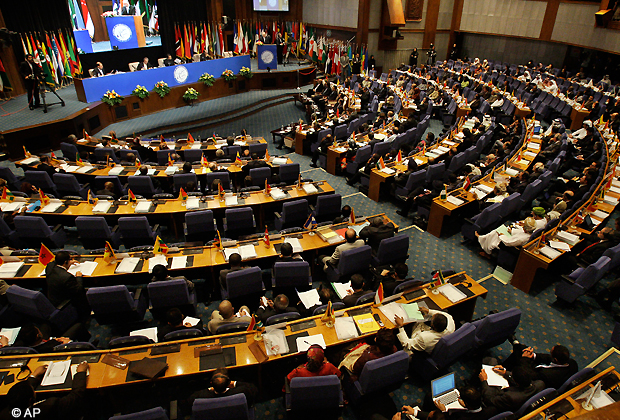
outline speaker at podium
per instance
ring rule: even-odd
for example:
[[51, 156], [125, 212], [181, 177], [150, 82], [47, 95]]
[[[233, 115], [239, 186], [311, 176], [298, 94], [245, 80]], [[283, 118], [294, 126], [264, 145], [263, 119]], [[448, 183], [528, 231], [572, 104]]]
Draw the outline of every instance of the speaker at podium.
[[105, 22], [106, 24], [111, 46], [114, 49], [129, 49], [142, 47], [146, 46], [143, 24], [141, 16], [110, 16], [105, 18]]

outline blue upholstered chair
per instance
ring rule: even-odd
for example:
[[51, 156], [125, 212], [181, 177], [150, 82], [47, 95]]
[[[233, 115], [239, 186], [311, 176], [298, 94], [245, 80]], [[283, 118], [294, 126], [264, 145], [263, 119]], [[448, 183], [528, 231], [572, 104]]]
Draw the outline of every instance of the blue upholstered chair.
[[[119, 177], [115, 175], [104, 175], [100, 176], [95, 176], [93, 182], [93, 186], [92, 190], [97, 191], [104, 189], [105, 182], [112, 182], [114, 186], [114, 192], [118, 195], [116, 196], [121, 196], [127, 193], [126, 188], [122, 184]], [[132, 190], [135, 194], [139, 194], [138, 193]]]
[[167, 333], [164, 337], [164, 341], [169, 342], [167, 341], [171, 341], [182, 340], [192, 338], [202, 337], [203, 333], [199, 329], [193, 328], [184, 329]]
[[175, 194], [179, 194], [180, 188], [187, 190], [187, 184], [192, 181], [197, 189], [198, 183], [196, 174], [192, 173], [187, 174], [174, 174], [173, 177], [174, 190]]
[[153, 344], [153, 341], [149, 338], [145, 336], [139, 335], [134, 336], [126, 336], [114, 338], [110, 341], [108, 345], [110, 349], [114, 349], [130, 347], [144, 345]]
[[96, 249], [105, 247], [106, 242], [110, 242], [110, 243], [114, 249], [118, 249], [121, 244], [121, 235], [116, 225], [112, 230], [108, 225], [106, 219], [102, 216], [78, 216], [75, 220], [75, 224], [78, 231], [79, 238], [85, 249]]
[[356, 274], [368, 269], [369, 265], [372, 260], [372, 251], [370, 246], [365, 245], [360, 247], [342, 252], [337, 267], [328, 266], [326, 272], [327, 278], [329, 282], [339, 282], [345, 278], [349, 278], [352, 274]]
[[[315, 308], [312, 314], [314, 316], [322, 314], [324, 314], [326, 310], [328, 305], [327, 304], [323, 305], [322, 305]], [[332, 309], [335, 311], [345, 308], [345, 304], [342, 302], [335, 302], [333, 303], [332, 304]]]
[[116, 154], [112, 148], [102, 148], [98, 147], [94, 149], [93, 156], [95, 162], [107, 162], [108, 156], [110, 161], [116, 163], [121, 163]]
[[229, 272], [226, 277], [226, 290], [221, 289], [222, 299], [234, 299], [251, 295], [260, 295], [264, 290], [264, 286], [262, 279], [261, 269], [258, 267], [252, 267], [241, 270]]
[[62, 344], [54, 347], [53, 352], [73, 352], [92, 351], [96, 351], [98, 348], [89, 342], [71, 342], [66, 344]]
[[343, 395], [339, 378], [335, 375], [327, 375], [329, 376], [307, 377], [296, 377], [291, 380], [285, 395], [285, 402], [286, 410], [292, 412], [301, 412], [306, 413], [320, 410], [321, 414], [328, 410], [336, 410], [343, 407]]
[[52, 325], [56, 331], [61, 333], [65, 331], [78, 320], [78, 315], [76, 309], [68, 301], [57, 307], [52, 304], [43, 293], [20, 287], [16, 285], [11, 285], [7, 290], [6, 295], [8, 302], [15, 313], [21, 314], [36, 320], [46, 322]]
[[556, 284], [555, 294], [558, 299], [568, 303], [573, 303], [578, 298], [586, 293], [595, 286], [598, 282], [607, 272], [610, 265], [611, 259], [605, 256], [601, 256], [596, 262], [585, 268], [579, 268], [574, 271], [568, 276], [563, 276], [559, 283]]
[[62, 153], [63, 158], [66, 160], [72, 161], [76, 161], [76, 157], [80, 154], [77, 148], [74, 144], [64, 142], [60, 142], [60, 149]]
[[279, 169], [279, 173], [280, 181], [290, 185], [294, 184], [298, 181], [300, 172], [300, 167], [299, 163], [293, 163], [287, 164], [280, 165]]
[[123, 415], [110, 417], [110, 420], [169, 420], [169, 418], [166, 414], [165, 410], [161, 407], [158, 407], [134, 413]]
[[109, 324], [126, 323], [138, 321], [142, 321], [148, 306], [148, 300], [145, 294], [139, 289], [134, 293], [130, 293], [126, 285], [116, 285], [114, 286], [95, 287], [88, 289], [86, 296], [94, 315], [94, 317], [100, 325]]
[[184, 279], [175, 279], [171, 280], [159, 281], [149, 283], [147, 286], [152, 315], [160, 315], [171, 308], [179, 308], [184, 315], [195, 315], [196, 311], [196, 296], [194, 291], [190, 292], [187, 283]]
[[216, 222], [214, 218], [212, 210], [201, 210], [199, 211], [186, 212], [185, 217], [185, 222], [184, 226], [185, 240], [188, 242], [192, 242], [199, 241], [205, 243], [213, 239], [216, 231]]
[[15, 216], [14, 221], [17, 238], [23, 246], [30, 248], [39, 249], [42, 243], [51, 248], [62, 248], [66, 242], [66, 234], [62, 225], [57, 225], [53, 228], [47, 225], [46, 221], [41, 216], [23, 216]]
[[331, 221], [336, 217], [340, 215], [341, 209], [341, 203], [342, 199], [340, 194], [330, 194], [317, 197], [316, 205], [314, 211], [314, 215], [317, 222]]
[[37, 188], [42, 190], [48, 194], [52, 194], [57, 197], [58, 193], [56, 186], [51, 178], [47, 172], [41, 171], [29, 170], [24, 171], [25, 181], [30, 183]]
[[146, 216], [132, 216], [130, 217], [122, 217], [118, 219], [118, 227], [122, 237], [123, 242], [126, 248], [132, 248], [136, 246], [147, 245], [153, 245], [159, 233], [159, 225], [151, 227]]
[[235, 238], [242, 234], [250, 234], [255, 232], [256, 227], [256, 223], [253, 212], [252, 207], [245, 207], [241, 208], [225, 209], [224, 230], [228, 237]]
[[264, 187], [266, 181], [271, 184], [271, 167], [265, 167], [263, 168], [254, 168], [249, 170], [249, 175], [252, 179], [252, 185], [255, 186]]
[[246, 331], [249, 325], [249, 322], [236, 322], [230, 323], [223, 324], [218, 327], [215, 332], [216, 335], [230, 333]]
[[409, 235], [398, 235], [393, 237], [382, 239], [376, 253], [372, 258], [372, 264], [376, 266], [405, 262], [408, 257], [409, 239]]
[[254, 420], [254, 408], [249, 408], [244, 394], [238, 394], [229, 396], [216, 398], [195, 399], [192, 408], [192, 418], [195, 420]]
[[274, 277], [272, 280], [272, 287], [275, 289], [296, 289], [300, 291], [308, 291], [312, 284], [312, 280], [310, 268], [308, 262], [301, 260], [300, 261], [286, 262], [276, 262], [273, 269]]
[[128, 188], [135, 194], [140, 195], [146, 198], [150, 199], [155, 195], [161, 193], [161, 188], [155, 188], [152, 180], [150, 176], [144, 175], [136, 175], [128, 177]]
[[528, 399], [521, 407], [520, 409], [514, 412], [514, 416], [518, 419], [533, 410], [551, 400], [557, 395], [557, 391], [552, 388], [546, 388]]
[[81, 198], [86, 200], [89, 188], [89, 184], [80, 185], [76, 178], [74, 174], [69, 174], [55, 173], [53, 176], [53, 181], [56, 185], [57, 191], [60, 197], [68, 196], [69, 195], [83, 197]]
[[489, 315], [471, 324], [476, 328], [475, 335], [475, 346], [479, 349], [491, 348], [501, 344], [514, 334], [519, 324], [521, 315], [521, 310], [517, 308], [512, 308], [507, 310]]
[[265, 321], [265, 325], [267, 326], [295, 320], [300, 319], [301, 316], [299, 312], [288, 312], [284, 313], [271, 316]]
[[308, 217], [308, 201], [305, 199], [300, 199], [283, 203], [281, 213], [275, 212], [275, 219], [274, 221], [276, 230], [280, 231], [280, 230], [291, 227], [302, 227], [307, 219]]

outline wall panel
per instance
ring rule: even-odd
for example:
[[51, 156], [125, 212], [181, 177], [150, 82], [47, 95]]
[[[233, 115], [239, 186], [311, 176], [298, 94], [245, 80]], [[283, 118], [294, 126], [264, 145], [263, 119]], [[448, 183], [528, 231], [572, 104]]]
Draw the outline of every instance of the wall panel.
[[464, 3], [460, 29], [462, 31], [497, 34], [538, 38], [540, 33], [547, 3], [542, 1], [514, 0], [465, 0]]
[[600, 28], [595, 28], [595, 19], [594, 15], [599, 9], [598, 5], [581, 4], [573, 3], [560, 3], [553, 32], [551, 39], [557, 41], [604, 50], [617, 53], [620, 53], [620, 31]]
[[310, 24], [315, 24], [335, 26], [350, 28], [357, 28], [359, 3], [359, 0], [340, 0], [336, 1], [330, 0], [303, 0], [303, 21]]

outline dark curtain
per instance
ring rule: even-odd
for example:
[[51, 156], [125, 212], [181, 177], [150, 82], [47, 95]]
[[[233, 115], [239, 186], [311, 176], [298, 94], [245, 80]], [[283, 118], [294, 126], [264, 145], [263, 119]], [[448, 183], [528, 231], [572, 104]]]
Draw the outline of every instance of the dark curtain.
[[170, 53], [174, 56], [175, 52], [174, 47], [175, 39], [174, 26], [175, 22], [181, 23], [186, 22], [206, 22], [211, 21], [207, 7], [208, 0], [158, 0], [157, 4], [158, 6], [159, 24], [162, 41], [162, 45], [166, 53]]
[[20, 33], [37, 31], [37, 32], [61, 29], [72, 29], [68, 5], [67, 0], [20, 0], [16, 1], [4, 1], [0, 2], [0, 7], [8, 29]]

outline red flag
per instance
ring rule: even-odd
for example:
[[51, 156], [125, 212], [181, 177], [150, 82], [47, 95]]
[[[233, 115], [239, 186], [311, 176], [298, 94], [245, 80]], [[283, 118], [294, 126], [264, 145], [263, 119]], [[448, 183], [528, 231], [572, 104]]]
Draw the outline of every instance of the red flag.
[[380, 169], [384, 169], [386, 166], [384, 162], [383, 157], [380, 157], [379, 162]]
[[351, 208], [351, 212], [349, 220], [349, 224], [355, 224], [355, 217], [354, 210], [355, 209]]
[[188, 133], [188, 142], [189, 144], [193, 144], [195, 141], [192, 135], [190, 134], [192, 133]]
[[39, 195], [42, 206], [45, 206], [49, 204], [50, 200], [48, 196], [39, 188]]
[[182, 187], [180, 188], [179, 199], [183, 201], [187, 200], [188, 196], [188, 195], [185, 190]]
[[253, 331], [256, 327], [256, 325], [257, 323], [254, 315], [252, 315], [252, 318], [248, 326], [247, 331]]
[[463, 188], [465, 191], [469, 191], [471, 187], [471, 181], [469, 177], [470, 176], [467, 176], [463, 186]]
[[130, 188], [128, 191], [128, 199], [130, 203], [136, 202], [137, 200], [133, 192], [132, 192]]
[[398, 162], [402, 162], [402, 154], [400, 150], [399, 151], [397, 155], [396, 161]]
[[270, 194], [271, 190], [271, 188], [269, 184], [267, 179], [265, 179], [265, 186], [264, 191], [265, 189], [265, 194]]
[[222, 245], [221, 236], [219, 232], [220, 231], [216, 229], [216, 236], [213, 241], [213, 245], [217, 247], [218, 249], [222, 249]]
[[40, 252], [38, 258], [39, 263], [45, 266], [55, 259], [54, 254], [43, 244], [41, 244], [41, 247]]
[[265, 245], [268, 249], [270, 246], [270, 242], [268, 230], [267, 226], [265, 227], [264, 240]]
[[218, 186], [218, 192], [220, 197], [223, 197], [225, 193], [225, 192], [221, 183], [219, 183]]
[[382, 283], [380, 283], [375, 296], [375, 304], [379, 304], [383, 301], [384, 297], [384, 292]]

